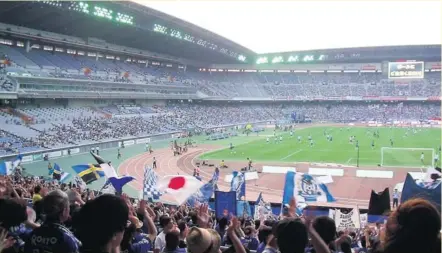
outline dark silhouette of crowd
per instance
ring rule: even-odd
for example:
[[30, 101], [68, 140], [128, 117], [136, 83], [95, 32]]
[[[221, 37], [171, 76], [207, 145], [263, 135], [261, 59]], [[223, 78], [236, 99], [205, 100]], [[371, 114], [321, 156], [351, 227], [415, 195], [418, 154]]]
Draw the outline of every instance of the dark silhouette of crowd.
[[0, 181], [0, 253], [17, 252], [52, 252], [57, 253], [78, 252], [103, 253], [132, 252], [217, 253], [221, 252], [294, 253], [362, 252], [397, 253], [437, 253], [441, 251], [440, 231], [441, 227], [440, 211], [431, 203], [423, 199], [413, 199], [401, 204], [398, 208], [392, 211], [385, 223], [368, 224], [363, 229], [340, 229], [336, 227], [334, 220], [327, 216], [312, 217], [307, 214], [298, 216], [296, 212], [296, 202], [293, 198], [283, 215], [254, 219], [250, 217], [236, 217], [230, 214], [218, 217], [204, 204], [192, 206], [168, 206], [158, 202], [154, 203], [144, 200], [132, 199], [124, 194], [120, 195], [100, 194], [73, 184], [60, 184], [35, 177], [26, 177], [16, 173], [10, 176], [1, 176]]

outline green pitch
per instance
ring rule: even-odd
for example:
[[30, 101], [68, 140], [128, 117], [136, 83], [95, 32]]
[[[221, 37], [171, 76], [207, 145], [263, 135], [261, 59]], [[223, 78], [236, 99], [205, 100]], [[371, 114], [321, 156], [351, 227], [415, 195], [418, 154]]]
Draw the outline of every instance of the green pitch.
[[[288, 132], [276, 131], [277, 141], [273, 135], [273, 131], [264, 133], [257, 137], [253, 134], [248, 137], [238, 137], [221, 141], [225, 148], [204, 154], [199, 158], [211, 160], [236, 160], [245, 161], [248, 157], [254, 161], [293, 162], [325, 162], [349, 165], [356, 165], [358, 153], [355, 143], [348, 140], [353, 135], [359, 144], [359, 165], [368, 165], [375, 166], [381, 163], [381, 153], [383, 153], [384, 159], [382, 163], [386, 166], [402, 166], [415, 167], [428, 166], [432, 164], [433, 149], [435, 154], [439, 154], [440, 159], [441, 129], [418, 129], [414, 130], [401, 128], [395, 128], [327, 127], [313, 127], [294, 131], [293, 138]], [[385, 149], [381, 151], [381, 147], [405, 148], [403, 149]], [[326, 134], [332, 135], [332, 141], [327, 140]], [[233, 150], [229, 150], [229, 143], [233, 143]], [[313, 146], [308, 139], [309, 134], [312, 138]], [[374, 136], [375, 131], [379, 132], [379, 137]], [[423, 163], [420, 157], [424, 153]], [[281, 135], [283, 141], [278, 141]], [[298, 141], [298, 136], [301, 136], [301, 141]], [[246, 143], [243, 138], [249, 138]], [[390, 138], [394, 142], [391, 146]], [[372, 142], [375, 143], [372, 149]], [[440, 161], [436, 165], [440, 166]], [[217, 144], [220, 142], [212, 141]], [[430, 150], [421, 150], [423, 148]]]

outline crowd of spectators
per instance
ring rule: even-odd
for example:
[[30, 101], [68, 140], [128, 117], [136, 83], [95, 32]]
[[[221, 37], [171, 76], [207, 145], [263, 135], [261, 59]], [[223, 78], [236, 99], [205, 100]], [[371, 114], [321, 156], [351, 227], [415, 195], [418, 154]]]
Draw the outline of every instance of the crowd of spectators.
[[[116, 107], [115, 112], [120, 116], [126, 112], [131, 114], [123, 117], [107, 117], [96, 112], [87, 116], [83, 113], [76, 117], [73, 113], [61, 121], [45, 118], [39, 119], [38, 115], [48, 115], [34, 112], [35, 123], [49, 122], [49, 127], [40, 131], [35, 137], [24, 140], [17, 139], [13, 142], [21, 142], [25, 145], [35, 145], [47, 148], [56, 147], [62, 145], [71, 145], [138, 136], [193, 129], [201, 129], [226, 125], [274, 121], [289, 119], [291, 114], [295, 112], [313, 121], [324, 121], [345, 123], [359, 121], [380, 121], [384, 122], [398, 120], [427, 120], [431, 118], [440, 116], [440, 105], [431, 103], [344, 103], [308, 103], [288, 104], [255, 105], [241, 104], [223, 104], [217, 105], [189, 103], [172, 103], [163, 107], [149, 110], [144, 107], [132, 107], [137, 109], [126, 110]], [[3, 142], [1, 149], [8, 149], [8, 142]], [[143, 109], [144, 114], [132, 114], [134, 110], [139, 113]], [[57, 115], [63, 112], [63, 109], [57, 109]], [[18, 124], [11, 121], [4, 124]]]
[[290, 97], [317, 97], [321, 96], [328, 97], [361, 96], [420, 96], [424, 97], [433, 96], [440, 96], [441, 79], [439, 72], [434, 72], [426, 73], [425, 79], [405, 80], [398, 81], [388, 80], [382, 73], [335, 73], [331, 74], [319, 73], [308, 74], [304, 73], [209, 73], [194, 73], [190, 72], [185, 74], [186, 78], [181, 80], [184, 84], [191, 85], [209, 96], [234, 97], [281, 97], [285, 98]]
[[12, 176], [0, 176], [0, 253], [34, 252], [75, 253], [119, 253], [127, 252], [134, 253], [161, 252], [186, 253], [252, 252], [261, 253], [364, 253], [439, 253], [441, 249], [441, 223], [440, 212], [433, 204], [423, 199], [413, 199], [403, 203], [392, 211], [385, 223], [368, 224], [363, 228], [337, 228], [334, 220], [326, 216], [296, 215], [296, 203], [294, 199], [286, 206], [287, 211], [282, 214], [256, 217], [236, 217], [227, 213], [218, 217], [204, 204], [173, 206], [167, 206], [159, 202], [153, 203], [143, 200], [131, 199], [123, 193], [119, 196], [99, 193], [71, 183], [64, 184], [35, 177], [25, 177], [18, 169]]
[[[441, 79], [440, 72], [425, 72], [425, 79], [403, 80], [389, 80], [384, 73], [290, 73], [269, 73], [203, 72], [193, 69], [186, 70], [132, 63], [104, 59], [96, 60], [86, 57], [78, 57], [62, 56], [66, 61], [71, 63], [66, 66], [66, 62], [61, 62], [57, 56], [45, 55], [46, 60], [40, 63], [41, 57], [34, 58], [35, 54], [46, 54], [37, 50], [30, 55], [17, 52], [20, 56], [16, 60], [24, 58], [28, 62], [36, 61], [41, 70], [28, 70], [17, 65], [12, 56], [12, 66], [6, 71], [13, 72], [23, 72], [28, 76], [32, 76], [104, 81], [109, 82], [145, 84], [153, 84], [167, 86], [173, 85], [194, 87], [202, 93], [209, 96], [232, 97], [303, 97], [322, 96], [326, 97], [363, 96], [418, 96], [422, 97], [435, 96], [440, 96]], [[194, 94], [190, 91], [152, 90], [146, 92], [168, 94], [172, 93], [181, 94]], [[12, 91], [15, 87], [9, 82], [2, 83], [0, 76], [0, 88]], [[55, 68], [45, 68], [49, 61]], [[92, 91], [100, 92], [100, 88], [88, 88]], [[16, 53], [13, 48], [3, 48], [4, 51], [12, 50]], [[22, 89], [32, 90], [29, 86]]]
[[31, 138], [26, 138], [12, 134], [2, 130], [0, 130], [0, 155], [4, 155], [8, 153], [18, 153], [19, 149], [30, 148], [36, 147], [40, 146]]

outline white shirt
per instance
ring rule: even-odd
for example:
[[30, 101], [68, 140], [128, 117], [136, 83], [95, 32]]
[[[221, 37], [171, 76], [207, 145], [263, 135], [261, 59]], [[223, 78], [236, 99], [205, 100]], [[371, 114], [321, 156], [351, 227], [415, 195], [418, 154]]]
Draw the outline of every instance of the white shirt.
[[156, 237], [155, 242], [154, 249], [158, 249], [158, 250], [162, 251], [163, 249], [166, 245], [165, 237], [165, 233], [163, 232], [162, 232]]

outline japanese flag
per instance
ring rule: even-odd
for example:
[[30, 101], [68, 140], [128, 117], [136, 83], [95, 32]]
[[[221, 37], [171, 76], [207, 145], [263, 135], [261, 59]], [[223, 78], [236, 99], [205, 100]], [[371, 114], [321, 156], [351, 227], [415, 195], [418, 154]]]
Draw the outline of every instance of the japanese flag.
[[158, 186], [158, 190], [165, 193], [169, 194], [176, 200], [176, 204], [180, 205], [184, 203], [188, 198], [199, 190], [204, 184], [196, 178], [192, 176], [186, 176], [168, 175], [159, 180], [157, 184]]

